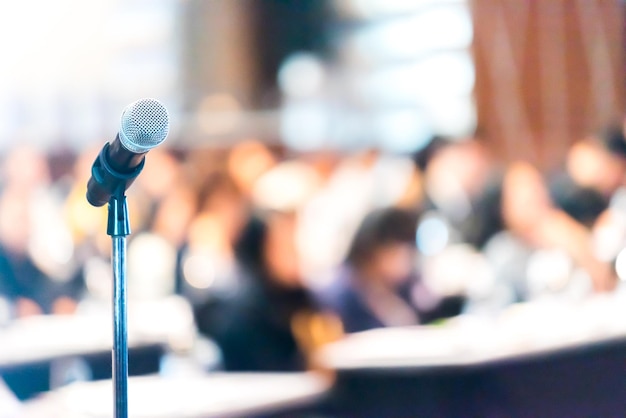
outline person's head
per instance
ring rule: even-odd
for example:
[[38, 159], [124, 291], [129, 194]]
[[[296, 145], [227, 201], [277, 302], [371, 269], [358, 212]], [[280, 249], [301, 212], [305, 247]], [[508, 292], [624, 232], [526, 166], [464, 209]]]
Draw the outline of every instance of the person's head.
[[16, 187], [5, 189], [0, 197], [0, 243], [8, 250], [15, 254], [26, 254], [32, 229], [30, 200], [28, 194], [23, 190]]
[[24, 191], [31, 191], [36, 188], [48, 185], [50, 181], [50, 173], [48, 161], [45, 155], [36, 148], [28, 145], [19, 145], [13, 149], [6, 157], [2, 165], [1, 176], [3, 183], [7, 186], [12, 186], [20, 189]]
[[150, 197], [157, 200], [162, 198], [168, 194], [181, 180], [181, 175], [182, 171], [181, 164], [172, 152], [165, 148], [154, 148], [146, 158], [146, 162], [143, 171], [142, 175], [138, 177], [136, 187], [143, 191]]
[[301, 287], [303, 283], [300, 265], [300, 258], [296, 243], [297, 216], [293, 213], [270, 212], [261, 217], [252, 217], [243, 230], [235, 245], [235, 255], [240, 265], [254, 274], [259, 275], [262, 280], [266, 280], [271, 285], [286, 288], [294, 288]]
[[245, 140], [235, 145], [230, 151], [227, 158], [227, 169], [229, 174], [242, 192], [246, 195], [250, 195], [257, 180], [264, 174], [277, 164], [276, 157], [266, 145], [259, 141], [253, 139], [251, 140]]
[[556, 179], [551, 190], [551, 197], [557, 207], [562, 210], [577, 222], [588, 228], [592, 227], [601, 215], [609, 206], [609, 200], [597, 190], [593, 188], [581, 186], [577, 184], [567, 177]]
[[566, 164], [567, 171], [576, 183], [582, 186], [595, 189], [605, 196], [609, 196], [624, 183], [624, 177], [626, 173], [626, 140], [620, 126], [610, 126], [598, 134], [575, 143], [568, 152]]
[[626, 138], [624, 134], [624, 127], [618, 124], [613, 124], [608, 126], [598, 134], [599, 139], [605, 148], [613, 157], [621, 159], [623, 163], [626, 163]]
[[423, 148], [413, 154], [413, 160], [416, 166], [420, 171], [424, 172], [427, 168], [431, 161], [433, 159], [437, 152], [452, 144], [451, 140], [442, 136], [435, 135]]
[[417, 219], [414, 213], [396, 208], [385, 208], [371, 212], [366, 216], [360, 225], [354, 237], [346, 259], [347, 263], [356, 269], [362, 277], [380, 281], [385, 284], [394, 286], [402, 284], [410, 275], [413, 270], [416, 252], [415, 245], [415, 235]]
[[553, 208], [547, 187], [539, 171], [533, 166], [526, 162], [515, 162], [507, 169], [504, 178], [502, 188], [502, 218], [508, 229], [515, 233], [525, 234], [532, 230]]
[[237, 185], [225, 170], [218, 170], [206, 176], [205, 180], [200, 189], [198, 198], [199, 208], [201, 212], [210, 214], [218, 219], [225, 234], [230, 242], [234, 242], [245, 222], [248, 210], [248, 199], [241, 191]]
[[181, 182], [166, 195], [161, 200], [156, 211], [152, 225], [153, 231], [159, 234], [178, 247], [184, 242], [187, 235], [189, 227], [197, 210], [197, 197], [191, 187], [186, 183]]
[[466, 139], [451, 143], [437, 151], [431, 158], [425, 172], [425, 187], [430, 200], [453, 221], [458, 222], [466, 219], [471, 210], [470, 201], [476, 198], [484, 188], [491, 175], [493, 167], [489, 153], [483, 144], [476, 140]]
[[503, 217], [502, 208], [502, 202], [503, 174], [498, 172], [487, 184], [474, 203], [474, 208], [473, 212], [465, 226], [463, 231], [467, 242], [479, 250], [495, 235], [506, 228]]

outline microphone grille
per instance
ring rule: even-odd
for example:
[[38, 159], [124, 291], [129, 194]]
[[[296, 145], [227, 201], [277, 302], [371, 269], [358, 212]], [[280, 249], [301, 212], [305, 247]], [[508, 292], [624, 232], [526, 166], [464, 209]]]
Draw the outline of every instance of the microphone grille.
[[156, 99], [147, 98], [141, 99], [127, 106], [122, 114], [120, 132], [119, 138], [123, 146], [128, 150], [135, 153], [144, 153], [157, 146], [165, 140], [169, 131], [169, 116], [166, 107]]

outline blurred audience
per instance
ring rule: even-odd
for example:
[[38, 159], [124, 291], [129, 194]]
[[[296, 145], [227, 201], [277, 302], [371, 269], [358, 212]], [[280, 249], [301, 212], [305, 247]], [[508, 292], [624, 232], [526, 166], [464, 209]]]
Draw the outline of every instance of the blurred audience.
[[198, 310], [197, 320], [199, 329], [214, 339], [222, 350], [224, 367], [228, 370], [250, 371], [269, 370], [291, 371], [306, 369], [309, 365], [307, 355], [316, 345], [337, 337], [339, 329], [332, 317], [324, 315], [312, 295], [305, 287], [299, 267], [299, 258], [295, 243], [296, 216], [292, 213], [271, 212], [262, 217], [251, 217], [235, 246], [236, 258], [241, 269], [242, 279], [240, 288], [234, 296], [218, 303], [207, 304]]
[[[195, 309], [198, 329], [220, 345], [226, 370], [299, 370], [315, 366], [310, 355], [315, 348], [346, 333], [380, 327], [425, 324], [464, 312], [494, 315], [511, 304], [545, 297], [577, 302], [596, 292], [613, 291], [619, 282], [614, 263], [626, 244], [626, 141], [620, 125], [574, 143], [565, 157], [563, 170], [545, 175], [526, 162], [499, 163], [479, 139], [437, 138], [412, 156], [389, 155], [375, 149], [349, 153], [325, 150], [294, 155], [249, 138], [228, 147], [181, 151], [164, 148], [147, 155], [146, 174], [129, 191], [133, 232], [129, 244], [129, 296], [133, 299], [158, 299], [173, 293], [183, 295]], [[0, 189], [0, 323], [34, 314], [69, 314], [93, 308], [106, 309], [110, 303], [110, 242], [105, 233], [106, 209], [91, 208], [83, 198], [96, 148], [78, 156], [68, 154], [49, 158], [32, 148], [20, 147], [3, 156]]]
[[609, 198], [624, 184], [626, 169], [626, 142], [621, 126], [616, 125], [607, 128], [598, 134], [584, 139], [573, 144], [566, 155], [566, 164], [564, 176], [568, 176], [575, 185], [595, 190], [603, 196]]
[[61, 207], [62, 197], [58, 196], [51, 182], [47, 159], [35, 149], [28, 147], [18, 147], [5, 158], [3, 166], [4, 179], [0, 203], [0, 295], [10, 302], [9, 317], [22, 317], [46, 313], [68, 314], [74, 311], [78, 300], [82, 295], [82, 284], [73, 261], [74, 246], [67, 226], [63, 221]]
[[322, 295], [322, 299], [333, 311], [338, 313], [347, 332], [354, 332], [389, 326], [415, 325], [423, 321], [421, 316], [426, 313], [422, 306], [427, 306], [429, 311], [440, 302], [419, 282], [416, 270], [415, 230], [418, 219], [414, 213], [394, 208], [386, 208], [374, 211], [367, 215], [359, 227], [352, 241], [348, 254], [335, 282]]
[[493, 174], [494, 166], [492, 159], [487, 149], [477, 139], [467, 138], [455, 140], [434, 137], [434, 142], [415, 156], [416, 163], [423, 168], [425, 195], [424, 209], [428, 211], [433, 210], [441, 214], [459, 234], [459, 240], [467, 240], [467, 229], [471, 228], [471, 216], [475, 211], [476, 199], [482, 192]]
[[[590, 189], [576, 187], [574, 196], [571, 189], [564, 185], [554, 191], [555, 199], [551, 198], [546, 182], [536, 168], [527, 163], [517, 162], [509, 166], [502, 177], [485, 190], [480, 211], [473, 221], [474, 229], [472, 242], [481, 250], [489, 264], [492, 277], [491, 285], [485, 288], [471, 299], [468, 307], [469, 311], [481, 310], [493, 313], [513, 303], [531, 300], [538, 297], [558, 294], [573, 298], [578, 298], [590, 293], [593, 288], [597, 290], [608, 290], [614, 286], [614, 275], [610, 266], [597, 258], [593, 252], [590, 229], [605, 207], [602, 197]], [[587, 200], [571, 200], [584, 196]]]

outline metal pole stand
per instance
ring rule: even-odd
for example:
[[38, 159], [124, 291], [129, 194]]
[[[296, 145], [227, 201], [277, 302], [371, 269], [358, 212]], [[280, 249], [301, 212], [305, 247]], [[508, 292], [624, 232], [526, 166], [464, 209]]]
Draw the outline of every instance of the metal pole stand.
[[108, 205], [108, 217], [107, 234], [112, 237], [113, 297], [113, 334], [112, 367], [114, 406], [114, 418], [128, 418], [128, 356], [127, 333], [127, 311], [126, 274], [126, 236], [131, 233], [128, 217], [128, 209], [123, 187], [118, 187], [117, 191], [112, 196]]

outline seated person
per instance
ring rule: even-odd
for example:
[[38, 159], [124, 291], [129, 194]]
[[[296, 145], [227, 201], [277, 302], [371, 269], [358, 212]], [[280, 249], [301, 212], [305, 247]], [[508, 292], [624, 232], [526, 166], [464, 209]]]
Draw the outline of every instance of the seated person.
[[0, 313], [0, 323], [12, 318], [52, 313], [57, 314], [68, 314], [74, 312], [77, 300], [82, 291], [82, 275], [68, 268], [70, 274], [60, 280], [55, 280], [47, 273], [54, 269], [45, 269], [45, 265], [38, 261], [37, 255], [45, 252], [33, 250], [33, 238], [34, 226], [32, 197], [15, 188], [4, 190], [0, 197], [0, 303], [11, 305], [8, 319], [5, 312]]
[[413, 213], [395, 208], [385, 208], [371, 213], [367, 215], [356, 232], [344, 264], [332, 285], [321, 294], [322, 301], [341, 318], [345, 332], [357, 332], [380, 327], [414, 325], [436, 319], [434, 308], [441, 306], [439, 300], [426, 289], [418, 279], [415, 269], [417, 252], [415, 243], [416, 217]]
[[214, 340], [221, 349], [225, 369], [231, 371], [297, 371], [311, 367], [307, 355], [319, 345], [340, 335], [340, 324], [330, 316], [324, 315], [303, 283], [295, 241], [296, 217], [294, 213], [270, 212], [262, 219], [254, 216], [244, 228], [235, 246], [235, 256], [242, 273], [241, 287], [232, 297], [219, 301], [215, 299], [199, 308], [196, 313], [196, 320], [200, 331]]

